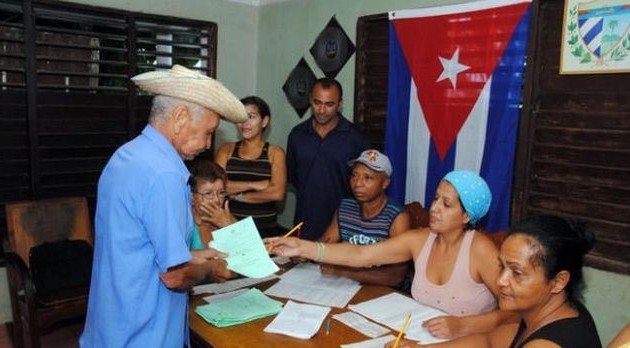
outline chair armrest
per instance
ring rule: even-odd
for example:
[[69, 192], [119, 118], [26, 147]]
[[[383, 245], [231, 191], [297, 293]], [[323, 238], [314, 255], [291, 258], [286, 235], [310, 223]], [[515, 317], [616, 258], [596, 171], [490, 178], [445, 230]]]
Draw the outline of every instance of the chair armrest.
[[5, 259], [7, 267], [7, 273], [9, 277], [9, 282], [10, 290], [15, 292], [17, 296], [21, 289], [29, 306], [34, 305], [35, 295], [35, 288], [30, 270], [20, 256], [12, 252], [5, 252]]

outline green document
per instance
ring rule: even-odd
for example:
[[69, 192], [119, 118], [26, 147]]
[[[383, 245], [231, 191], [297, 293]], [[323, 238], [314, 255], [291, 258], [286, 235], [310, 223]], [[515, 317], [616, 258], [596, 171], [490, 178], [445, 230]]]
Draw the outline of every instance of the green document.
[[221, 327], [236, 325], [279, 313], [282, 309], [282, 303], [270, 298], [257, 289], [253, 288], [245, 293], [224, 301], [198, 306], [195, 310], [203, 319], [214, 326]]
[[254, 222], [252, 218], [249, 217], [213, 232], [213, 248], [229, 254], [226, 260], [229, 270], [251, 278], [261, 278], [266, 277], [280, 270], [275, 263], [271, 260]]

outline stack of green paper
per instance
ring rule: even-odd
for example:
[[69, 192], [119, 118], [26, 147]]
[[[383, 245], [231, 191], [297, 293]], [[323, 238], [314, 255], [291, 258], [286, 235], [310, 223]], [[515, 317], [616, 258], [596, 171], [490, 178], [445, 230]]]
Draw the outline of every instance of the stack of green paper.
[[217, 327], [225, 327], [240, 324], [279, 313], [282, 309], [282, 303], [268, 297], [259, 290], [254, 288], [242, 294], [225, 301], [198, 306], [195, 310], [204, 320]]

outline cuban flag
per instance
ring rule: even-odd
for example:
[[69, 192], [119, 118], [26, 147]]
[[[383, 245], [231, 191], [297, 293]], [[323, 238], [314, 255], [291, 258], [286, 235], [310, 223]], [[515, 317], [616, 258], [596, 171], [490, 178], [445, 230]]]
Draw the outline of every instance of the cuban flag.
[[391, 12], [389, 26], [389, 77], [385, 151], [390, 158], [394, 167], [389, 196], [400, 203], [419, 201], [426, 207], [430, 206], [440, 180], [447, 173], [455, 169], [465, 169], [479, 173], [488, 183], [493, 195], [492, 205], [483, 223], [488, 232], [506, 228], [509, 224], [513, 166], [520, 109], [521, 93], [530, 18], [531, 0], [488, 0], [457, 5]]

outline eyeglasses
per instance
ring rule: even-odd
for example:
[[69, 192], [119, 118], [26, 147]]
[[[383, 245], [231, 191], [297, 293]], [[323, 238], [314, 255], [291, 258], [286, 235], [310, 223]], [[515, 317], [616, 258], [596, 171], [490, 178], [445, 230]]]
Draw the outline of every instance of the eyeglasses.
[[221, 199], [224, 199], [227, 195], [226, 191], [222, 190], [211, 190], [213, 191], [203, 192], [193, 192], [193, 194], [195, 194], [199, 195], [204, 199], [208, 199], [214, 197]]

